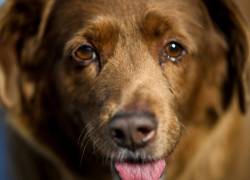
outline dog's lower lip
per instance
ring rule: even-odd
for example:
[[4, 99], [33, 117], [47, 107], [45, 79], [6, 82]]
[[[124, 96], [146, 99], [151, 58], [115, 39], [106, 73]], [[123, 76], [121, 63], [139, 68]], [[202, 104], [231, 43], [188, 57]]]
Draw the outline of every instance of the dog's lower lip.
[[128, 162], [114, 162], [114, 167], [117, 173], [117, 174], [121, 180], [148, 180], [146, 179], [155, 180], [159, 180], [164, 173], [165, 168], [166, 164], [165, 160], [156, 160], [158, 161], [154, 161], [145, 163], [140, 163], [132, 162], [134, 163]]

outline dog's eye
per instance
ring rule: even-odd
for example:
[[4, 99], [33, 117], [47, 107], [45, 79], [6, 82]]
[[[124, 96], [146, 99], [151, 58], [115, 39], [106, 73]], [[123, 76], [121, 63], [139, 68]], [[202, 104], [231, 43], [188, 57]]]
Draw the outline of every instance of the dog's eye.
[[171, 61], [174, 62], [178, 61], [181, 58], [186, 54], [186, 50], [185, 49], [180, 43], [173, 41], [169, 43], [164, 47], [164, 53], [163, 53], [165, 57], [166, 58]]
[[74, 59], [82, 65], [87, 65], [95, 60], [96, 60], [97, 56], [97, 54], [94, 48], [90, 45], [84, 44], [86, 45], [83, 45], [79, 47], [75, 50], [74, 50], [72, 55]]

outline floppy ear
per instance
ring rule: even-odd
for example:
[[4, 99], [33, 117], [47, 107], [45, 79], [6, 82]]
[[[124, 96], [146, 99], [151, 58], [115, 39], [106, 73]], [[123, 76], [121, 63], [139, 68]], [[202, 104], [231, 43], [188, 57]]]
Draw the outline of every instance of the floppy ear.
[[237, 91], [239, 102], [240, 109], [244, 114], [246, 111], [246, 97], [245, 82], [243, 77], [245, 72], [245, 67], [247, 63], [248, 55], [248, 40], [246, 27], [247, 27], [246, 23], [243, 18], [239, 10], [233, 2], [232, 0], [203, 0], [208, 10], [210, 16], [216, 27], [224, 36], [229, 48], [227, 54], [228, 61], [227, 65], [228, 75], [223, 87], [223, 107], [226, 109], [229, 105], [231, 101], [235, 91]]
[[5, 4], [1, 7], [0, 12], [0, 98], [1, 102], [4, 106], [8, 108], [12, 108], [19, 102], [20, 98], [19, 85], [20, 87], [20, 65], [22, 60], [26, 58], [23, 54], [24, 47], [33, 47], [31, 48], [24, 48], [30, 52], [30, 54], [34, 53], [39, 44], [39, 42], [43, 35], [45, 28], [46, 22], [48, 15], [53, 3], [53, 0], [7, 0]]

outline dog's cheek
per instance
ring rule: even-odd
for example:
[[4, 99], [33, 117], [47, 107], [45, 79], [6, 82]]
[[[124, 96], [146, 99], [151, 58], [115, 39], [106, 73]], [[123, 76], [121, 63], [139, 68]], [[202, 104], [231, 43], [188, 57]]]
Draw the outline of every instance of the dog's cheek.
[[220, 98], [221, 100], [221, 87], [223, 83], [224, 79], [226, 75], [226, 64], [224, 56], [221, 52], [211, 52], [205, 49], [199, 56], [192, 58], [184, 59], [177, 65], [169, 65], [164, 67], [164, 74], [174, 95], [175, 95], [176, 99], [175, 109], [180, 121], [186, 125], [192, 123], [197, 123], [212, 127], [216, 121], [216, 117], [222, 112]]
[[163, 67], [163, 73], [166, 79], [168, 86], [175, 98], [173, 101], [173, 104], [176, 109], [177, 113], [180, 111], [181, 107], [185, 106], [189, 100], [189, 99], [193, 99], [196, 94], [196, 93], [199, 88], [201, 80], [203, 76], [202, 71], [202, 69], [196, 59], [189, 57], [187, 57], [178, 62], [178, 64], [169, 63], [163, 64], [162, 69]]
[[57, 87], [61, 87], [59, 89], [62, 94], [62, 96], [65, 96], [69, 98], [73, 101], [84, 104], [87, 100], [87, 96], [90, 91], [97, 76], [97, 72], [95, 64], [91, 64], [86, 67], [76, 67], [71, 63], [73, 62], [69, 62], [65, 63], [59, 64], [58, 70], [56, 75], [56, 79]]

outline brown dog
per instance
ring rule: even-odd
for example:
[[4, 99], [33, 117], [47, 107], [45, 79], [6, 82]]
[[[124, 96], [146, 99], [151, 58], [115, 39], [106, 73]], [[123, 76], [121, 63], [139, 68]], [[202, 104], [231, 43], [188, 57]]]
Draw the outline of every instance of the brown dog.
[[8, 0], [0, 11], [0, 96], [3, 104], [9, 112], [9, 141], [14, 179], [110, 179], [115, 178], [127, 180], [156, 180], [160, 178], [184, 180], [227, 180], [231, 179], [246, 180], [250, 178], [250, 144], [247, 139], [250, 123], [246, 117], [247, 108], [245, 78], [248, 53], [248, 44], [246, 26], [236, 6], [229, 0], [64, 0]]

